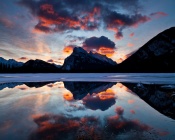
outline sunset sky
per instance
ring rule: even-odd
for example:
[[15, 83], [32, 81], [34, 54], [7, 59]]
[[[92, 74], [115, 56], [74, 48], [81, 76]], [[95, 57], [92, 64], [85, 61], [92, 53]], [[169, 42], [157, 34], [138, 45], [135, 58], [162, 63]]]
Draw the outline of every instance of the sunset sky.
[[127, 58], [128, 55], [135, 51], [160, 32], [175, 25], [175, 0], [146, 0], [148, 1], [140, 0], [0, 0], [0, 57], [4, 57], [6, 60], [12, 58], [16, 60], [25, 62], [30, 59], [41, 59], [51, 63], [62, 64], [65, 58], [71, 53], [73, 48], [78, 46], [83, 48], [88, 51], [97, 52], [108, 56], [118, 63]]

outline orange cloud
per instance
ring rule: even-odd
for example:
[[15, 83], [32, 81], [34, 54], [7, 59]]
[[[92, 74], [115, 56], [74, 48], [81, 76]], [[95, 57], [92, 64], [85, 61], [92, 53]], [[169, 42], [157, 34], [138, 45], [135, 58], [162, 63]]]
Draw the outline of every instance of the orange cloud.
[[111, 57], [112, 57], [115, 52], [116, 51], [112, 48], [107, 48], [103, 46], [101, 46], [98, 51], [99, 54], [105, 55], [110, 58]]
[[114, 91], [110, 88], [106, 90], [106, 91], [98, 93], [97, 96], [99, 96], [100, 100], [105, 100], [112, 99], [116, 98], [115, 95]]
[[129, 47], [133, 47], [135, 45], [131, 43], [128, 43], [127, 46]]
[[72, 93], [68, 92], [63, 94], [63, 98], [68, 101], [70, 101], [74, 100]]
[[[44, 4], [39, 7], [39, 13], [37, 16], [39, 20], [38, 24], [36, 25], [34, 31], [33, 29], [33, 33], [49, 33], [60, 32], [64, 32], [65, 30], [69, 30], [73, 29], [75, 30], [79, 29], [86, 30], [92, 30], [96, 29], [98, 25], [96, 20], [98, 16], [99, 18], [100, 12], [100, 8], [94, 7], [94, 9], [90, 12], [86, 12], [82, 13], [83, 17], [84, 18], [76, 17], [76, 18], [69, 15], [65, 16], [64, 14], [61, 14], [54, 9], [53, 5], [49, 4]], [[92, 25], [88, 25], [90, 21]]]
[[105, 136], [103, 132], [102, 128], [98, 119], [98, 118], [92, 116], [86, 117], [80, 117], [82, 118], [76, 117], [68, 117], [61, 115], [48, 114], [42, 115], [38, 114], [40, 115], [32, 115], [32, 117], [35, 124], [36, 122], [37, 127], [35, 131], [34, 130], [30, 136], [31, 138], [40, 139], [83, 139], [87, 139], [91, 138], [95, 139], [99, 139], [100, 136], [101, 138], [101, 134]]
[[[56, 116], [54, 117], [50, 115], [41, 115], [35, 114], [37, 115], [32, 115], [32, 117], [36, 123], [37, 123], [39, 127], [37, 131], [38, 135], [40, 132], [40, 134], [49, 131], [47, 130], [51, 130], [55, 131], [56, 130], [57, 132], [61, 132], [65, 131], [65, 132], [72, 129], [77, 129], [80, 125], [80, 123], [76, 120], [69, 120], [68, 118], [61, 116]], [[55, 119], [55, 123], [53, 123], [49, 120], [54, 119]], [[60, 121], [62, 120], [63, 122]]]
[[123, 54], [119, 54], [118, 56], [119, 57], [114, 60], [118, 63], [121, 63], [122, 62], [128, 58], [127, 55]]
[[128, 104], [132, 104], [136, 101], [134, 100], [130, 100], [132, 99], [128, 100]]
[[120, 30], [116, 27], [108, 26], [107, 29], [114, 32], [118, 32]]
[[66, 55], [70, 55], [73, 51], [74, 46], [70, 45], [68, 46], [66, 46], [63, 50], [63, 51]]

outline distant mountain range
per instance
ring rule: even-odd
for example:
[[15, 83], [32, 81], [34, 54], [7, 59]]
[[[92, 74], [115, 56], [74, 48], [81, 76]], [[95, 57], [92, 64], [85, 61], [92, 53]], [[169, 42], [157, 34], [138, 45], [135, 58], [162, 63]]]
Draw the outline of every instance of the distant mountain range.
[[41, 60], [30, 60], [25, 63], [19, 62], [12, 59], [6, 60], [0, 56], [0, 72], [8, 73], [9, 72], [22, 72], [45, 73], [56, 72], [54, 73], [61, 72], [175, 72], [175, 66], [174, 68], [175, 62], [175, 26], [160, 33], [149, 41], [122, 63], [118, 64], [111, 59], [103, 55], [97, 53], [87, 52], [81, 47], [75, 48], [70, 56], [65, 59], [63, 66], [60, 66], [55, 64], [51, 64]]
[[36, 59], [37, 60], [30, 60], [25, 63], [19, 62], [16, 61], [12, 59], [6, 60], [4, 58], [0, 57], [0, 72], [8, 73], [9, 71], [10, 73], [17, 72], [34, 73], [39, 73], [56, 72], [60, 72], [60, 70], [61, 66], [55, 64], [51, 64], [46, 62], [45, 61]]

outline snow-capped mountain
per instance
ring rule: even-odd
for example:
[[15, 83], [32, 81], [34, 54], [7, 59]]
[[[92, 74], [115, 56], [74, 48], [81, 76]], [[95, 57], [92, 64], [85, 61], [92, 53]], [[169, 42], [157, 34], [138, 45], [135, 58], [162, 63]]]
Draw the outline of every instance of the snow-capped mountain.
[[63, 70], [70, 71], [79, 71], [83, 72], [90, 71], [103, 71], [108, 70], [109, 72], [111, 67], [112, 68], [118, 64], [111, 59], [106, 57], [106, 56], [95, 53], [94, 55], [91, 51], [90, 53], [86, 52], [83, 48], [79, 47], [75, 47], [72, 54], [68, 57], [66, 58], [62, 67]]
[[1, 65], [8, 68], [14, 68], [21, 67], [23, 64], [23, 62], [18, 62], [13, 59], [11, 59], [7, 60], [1, 57], [0, 58], [0, 65]]
[[122, 71], [129, 72], [174, 72], [175, 70], [175, 46], [175, 27], [172, 27], [162, 32], [149, 41], [144, 45], [137, 51], [131, 56], [123, 62], [122, 63], [118, 65], [118, 69], [122, 72]]

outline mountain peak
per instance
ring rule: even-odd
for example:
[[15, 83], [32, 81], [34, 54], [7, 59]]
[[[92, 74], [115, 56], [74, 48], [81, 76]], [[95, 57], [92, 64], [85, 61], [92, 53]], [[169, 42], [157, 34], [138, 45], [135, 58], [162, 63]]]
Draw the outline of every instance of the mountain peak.
[[74, 55], [76, 53], [88, 53], [81, 47], [75, 47], [73, 50]]
[[108, 58], [104, 55], [101, 55], [97, 53], [95, 54], [91, 52], [90, 53], [86, 52], [83, 48], [79, 47], [75, 47], [72, 54], [68, 57], [66, 58], [62, 67], [63, 70], [70, 71], [82, 72], [99, 71], [106, 71], [110, 69], [111, 67], [111, 71], [113, 67], [117, 65], [112, 59]]

